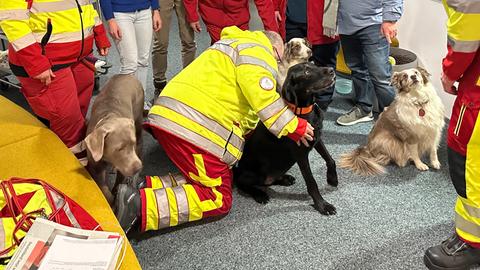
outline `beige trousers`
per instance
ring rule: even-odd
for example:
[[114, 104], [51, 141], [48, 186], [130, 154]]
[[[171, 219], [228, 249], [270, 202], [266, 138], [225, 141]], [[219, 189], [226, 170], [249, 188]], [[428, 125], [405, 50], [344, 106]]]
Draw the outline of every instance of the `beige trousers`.
[[195, 59], [196, 45], [194, 38], [194, 32], [186, 20], [184, 4], [182, 0], [159, 0], [160, 8], [160, 14], [162, 21], [162, 29], [158, 32], [154, 32], [154, 39], [152, 53], [152, 61], [153, 77], [155, 81], [159, 82], [167, 80], [165, 75], [167, 68], [167, 58], [170, 28], [172, 15], [174, 9], [177, 16], [179, 32], [182, 46], [182, 51], [181, 49], [183, 67], [185, 67]]

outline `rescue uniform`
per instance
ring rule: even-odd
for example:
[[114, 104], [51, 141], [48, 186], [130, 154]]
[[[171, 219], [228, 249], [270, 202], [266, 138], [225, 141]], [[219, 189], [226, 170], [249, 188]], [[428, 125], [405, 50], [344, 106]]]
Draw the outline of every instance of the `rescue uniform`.
[[477, 28], [480, 24], [480, 8], [479, 1], [455, 0], [443, 0], [449, 20], [447, 24], [448, 36], [448, 54], [443, 60], [443, 72], [449, 79], [459, 82], [458, 93], [454, 105], [448, 131], [448, 151], [450, 174], [454, 185], [459, 196], [455, 208], [456, 214], [455, 221], [457, 234], [464, 240], [480, 249], [480, 120], [478, 116], [480, 107], [480, 32]]
[[[187, 21], [190, 23], [199, 21], [198, 9], [209, 34], [210, 35], [212, 44], [220, 39], [220, 33], [224, 27], [232, 26], [236, 26], [243, 30], [247, 30], [249, 27], [250, 14], [249, 9], [249, 0], [244, 0], [184, 0]], [[272, 0], [255, 0], [256, 7], [264, 25], [265, 30], [278, 32], [278, 26], [274, 17], [274, 10]]]
[[459, 82], [458, 92], [451, 115], [447, 136], [449, 169], [451, 178], [458, 195], [455, 207], [455, 224], [456, 232], [449, 238], [441, 243], [426, 250], [424, 258], [424, 262], [429, 269], [441, 270], [452, 269], [467, 269], [480, 263], [480, 121], [479, 117], [480, 101], [480, 32], [477, 28], [480, 24], [480, 0], [442, 0], [447, 13], [448, 52], [442, 66], [444, 75], [453, 81]]
[[222, 39], [210, 47], [172, 80], [162, 92], [149, 114], [147, 128], [159, 142], [169, 157], [181, 172], [181, 176], [147, 177], [147, 188], [140, 189], [141, 203], [142, 231], [159, 229], [204, 218], [228, 213], [231, 207], [232, 172], [231, 168], [242, 156], [245, 135], [255, 127], [260, 119], [276, 137], [287, 136], [294, 140], [299, 140], [306, 130], [306, 121], [298, 118], [288, 109], [286, 104], [276, 91], [277, 65], [270, 42], [262, 32], [243, 31], [234, 26], [225, 28], [222, 32]]
[[[94, 40], [98, 48], [106, 48], [110, 45], [101, 21], [95, 9], [90, 0], [68, 0], [56, 1], [34, 0], [9, 0], [0, 2], [0, 25], [9, 40], [9, 61], [12, 72], [16, 75], [22, 86], [21, 90], [35, 114], [44, 121], [75, 154], [82, 152], [84, 148], [81, 143], [85, 135], [85, 117], [92, 94], [94, 83], [94, 68], [92, 64], [86, 62], [86, 58], [92, 54]], [[55, 75], [50, 85], [46, 86], [34, 77], [50, 68]]]

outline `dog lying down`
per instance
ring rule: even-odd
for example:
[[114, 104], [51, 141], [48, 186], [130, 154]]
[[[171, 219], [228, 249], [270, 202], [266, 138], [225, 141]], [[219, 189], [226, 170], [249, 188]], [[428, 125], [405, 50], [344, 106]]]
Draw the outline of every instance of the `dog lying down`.
[[392, 162], [403, 168], [409, 160], [413, 161], [417, 169], [424, 171], [430, 168], [420, 160], [424, 154], [429, 153], [431, 167], [438, 170], [441, 166], [437, 156], [437, 152], [444, 125], [444, 107], [434, 88], [428, 79], [429, 75], [427, 71], [421, 68], [417, 68], [394, 73], [392, 77], [392, 84], [396, 89], [398, 93], [392, 104], [381, 113], [369, 135], [367, 144], [359, 147], [352, 152], [341, 156], [340, 167], [350, 169], [361, 175], [374, 175], [386, 172], [384, 166]]
[[[87, 169], [101, 189], [107, 200], [111, 205], [114, 201], [114, 197], [118, 184], [123, 183], [125, 177], [133, 176], [141, 170], [142, 166], [142, 161], [140, 160], [142, 148], [142, 132], [144, 92], [140, 82], [132, 75], [115, 75], [105, 84], [96, 98], [93, 104], [91, 116], [88, 122], [87, 135], [85, 140], [87, 151], [88, 162]], [[108, 184], [107, 171], [112, 165], [117, 171], [117, 178], [114, 186], [111, 190]]]
[[327, 166], [327, 183], [333, 186], [338, 185], [335, 161], [331, 157], [321, 139], [321, 135], [323, 116], [321, 110], [314, 104], [314, 94], [322, 91], [333, 85], [335, 78], [335, 71], [331, 68], [318, 67], [311, 63], [307, 62], [295, 65], [289, 69], [282, 92], [282, 96], [289, 104], [291, 110], [298, 113], [297, 116], [307, 120], [314, 128], [314, 140], [309, 143], [309, 147], [302, 145], [298, 146], [297, 143], [286, 137], [278, 138], [271, 134], [264, 125], [260, 122], [246, 142], [243, 156], [234, 170], [234, 181], [240, 190], [250, 195], [259, 203], [266, 203], [270, 200], [268, 195], [260, 186], [277, 185], [288, 186], [294, 184], [295, 178], [285, 173], [297, 162], [299, 166], [303, 177], [306, 182], [308, 192], [314, 202], [314, 208], [324, 215], [332, 215], [336, 213], [335, 207], [324, 200], [319, 192], [317, 184], [312, 174], [308, 156], [311, 149], [315, 148], [326, 162]]

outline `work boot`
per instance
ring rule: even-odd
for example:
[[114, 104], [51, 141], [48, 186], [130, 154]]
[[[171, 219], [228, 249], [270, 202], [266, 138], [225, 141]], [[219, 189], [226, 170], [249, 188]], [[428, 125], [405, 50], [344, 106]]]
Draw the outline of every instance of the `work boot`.
[[472, 247], [458, 237], [456, 233], [439, 245], [431, 247], [425, 251], [424, 262], [427, 267], [432, 270], [466, 270], [475, 265], [480, 264], [480, 250]]
[[139, 218], [141, 213], [141, 203], [140, 194], [139, 190], [132, 187], [126, 184], [120, 184], [118, 190], [115, 203], [117, 211], [116, 212], [116, 216], [122, 228], [125, 232], [126, 235], [135, 224]]
[[166, 80], [160, 81], [154, 80], [154, 88], [155, 88], [154, 92], [154, 96], [151, 102], [152, 104], [153, 106], [156, 99], [157, 99], [161, 92], [165, 87], [167, 83], [167, 81]]

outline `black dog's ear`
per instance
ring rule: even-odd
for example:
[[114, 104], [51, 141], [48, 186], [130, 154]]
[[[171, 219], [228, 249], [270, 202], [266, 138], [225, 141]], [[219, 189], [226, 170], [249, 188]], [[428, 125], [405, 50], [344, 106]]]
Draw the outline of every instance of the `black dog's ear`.
[[423, 83], [426, 84], [429, 82], [429, 78], [431, 75], [427, 70], [421, 67], [417, 67], [417, 69], [420, 73], [422, 75]]

